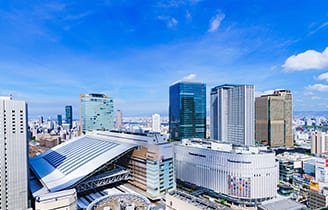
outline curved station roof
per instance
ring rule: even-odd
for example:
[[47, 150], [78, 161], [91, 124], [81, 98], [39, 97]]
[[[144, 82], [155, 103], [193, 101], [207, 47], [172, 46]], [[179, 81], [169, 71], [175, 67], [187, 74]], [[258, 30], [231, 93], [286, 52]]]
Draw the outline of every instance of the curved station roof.
[[64, 143], [57, 146], [35, 157], [30, 158], [30, 167], [45, 187], [51, 192], [53, 192], [67, 188], [81, 181], [86, 177], [104, 166], [105, 164], [114, 160], [137, 146], [136, 144], [131, 144], [113, 141], [98, 136], [86, 135]]

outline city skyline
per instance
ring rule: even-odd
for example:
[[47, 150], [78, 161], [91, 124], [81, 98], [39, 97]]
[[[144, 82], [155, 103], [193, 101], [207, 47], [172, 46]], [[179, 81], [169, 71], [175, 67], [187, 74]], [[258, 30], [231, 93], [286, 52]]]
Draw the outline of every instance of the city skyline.
[[269, 7], [266, 3], [252, 3], [240, 1], [226, 2], [214, 2], [203, 0], [143, 2], [133, 1], [116, 2], [104, 1], [85, 3], [57, 1], [53, 2], [1, 2], [2, 14], [0, 18], [0, 26], [3, 30], [0, 46], [0, 71], [2, 75], [2, 82], [0, 86], [0, 95], [12, 95], [15, 100], [26, 100], [30, 106], [29, 117], [35, 119], [40, 115], [54, 117], [58, 114], [64, 114], [64, 106], [68, 104], [73, 106], [73, 116], [79, 116], [79, 94], [84, 92], [105, 94], [114, 98], [114, 110], [121, 109], [125, 116], [151, 116], [154, 112], [164, 116], [168, 116], [168, 88], [174, 82], [182, 79], [202, 81], [207, 85], [207, 103], [209, 99], [209, 92], [212, 87], [225, 83], [254, 84], [257, 95], [277, 89], [285, 89], [292, 90], [294, 98], [294, 111], [327, 110], [327, 99], [328, 84], [327, 80], [328, 52], [326, 39], [328, 26], [326, 9], [327, 3], [323, 1], [315, 3], [294, 1], [290, 2], [278, 1]]

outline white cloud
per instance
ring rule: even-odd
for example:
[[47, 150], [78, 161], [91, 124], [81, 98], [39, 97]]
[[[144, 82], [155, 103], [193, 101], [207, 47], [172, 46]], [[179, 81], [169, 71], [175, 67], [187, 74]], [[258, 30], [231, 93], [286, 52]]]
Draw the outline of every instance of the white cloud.
[[326, 73], [324, 73], [318, 76], [316, 79], [320, 80], [324, 80], [328, 81], [328, 72]]
[[314, 95], [314, 93], [310, 91], [306, 92], [304, 92], [304, 96], [307, 96]]
[[300, 71], [310, 69], [322, 69], [328, 67], [328, 47], [321, 53], [314, 50], [309, 50], [303, 53], [296, 55], [291, 56], [286, 60], [284, 65], [282, 65], [285, 71]]
[[320, 84], [313, 84], [315, 85], [310, 85], [306, 87], [306, 88], [310, 90], [314, 90], [324, 92], [328, 91], [328, 85]]
[[190, 20], [191, 18], [192, 20], [192, 17], [189, 11], [187, 9], [186, 14], [186, 19]]
[[309, 35], [311, 35], [317, 32], [323, 28], [326, 28], [324, 27], [328, 26], [328, 22], [326, 22], [322, 24], [317, 28], [309, 33]]
[[221, 23], [225, 17], [225, 14], [221, 13], [218, 13], [215, 17], [211, 18], [210, 23], [210, 29], [209, 27], [208, 32], [212, 32], [216, 31], [219, 27]]
[[263, 95], [268, 95], [273, 94], [274, 90], [267, 90], [262, 92], [256, 91], [255, 93], [255, 97], [261, 97]]
[[314, 97], [313, 95], [312, 100], [328, 100], [328, 98], [321, 97], [315, 96]]
[[178, 22], [175, 18], [171, 18], [168, 23], [168, 26], [171, 27], [176, 26]]
[[196, 75], [194, 74], [189, 74], [189, 75], [184, 77], [183, 80], [191, 80], [196, 78]]
[[178, 22], [174, 17], [166, 16], [157, 16], [158, 19], [161, 20], [167, 21], [168, 27], [172, 27], [177, 25], [178, 23]]

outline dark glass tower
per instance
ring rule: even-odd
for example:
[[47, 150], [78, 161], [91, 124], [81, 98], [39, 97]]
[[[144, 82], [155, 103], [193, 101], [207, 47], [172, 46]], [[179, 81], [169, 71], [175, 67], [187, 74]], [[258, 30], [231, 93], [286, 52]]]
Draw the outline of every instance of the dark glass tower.
[[71, 130], [72, 126], [72, 106], [65, 106], [66, 123], [69, 124], [69, 127]]
[[169, 128], [171, 139], [178, 140], [185, 138], [206, 138], [206, 85], [200, 82], [186, 81], [179, 81], [170, 86], [169, 105]]
[[62, 115], [58, 114], [57, 117], [57, 123], [60, 127], [62, 124]]

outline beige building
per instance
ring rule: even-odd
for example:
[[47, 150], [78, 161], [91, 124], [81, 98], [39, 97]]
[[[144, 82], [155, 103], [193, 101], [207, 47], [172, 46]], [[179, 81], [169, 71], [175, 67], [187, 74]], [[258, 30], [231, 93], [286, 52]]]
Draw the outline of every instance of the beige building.
[[314, 154], [321, 155], [319, 154], [326, 153], [328, 150], [328, 134], [324, 132], [316, 131], [311, 133], [311, 153]]
[[44, 147], [51, 148], [55, 146], [56, 146], [61, 143], [61, 137], [58, 135], [42, 134], [38, 134], [37, 138], [39, 141], [40, 146]]
[[326, 187], [322, 187], [324, 188], [320, 191], [322, 192], [317, 192], [310, 190], [308, 192], [308, 206], [312, 209], [318, 209], [323, 208], [328, 206], [328, 188]]
[[35, 204], [35, 209], [38, 210], [45, 210], [43, 209], [52, 210], [76, 210], [77, 208], [77, 195], [75, 189], [68, 189], [70, 190], [66, 190], [52, 193], [47, 193], [43, 195], [36, 197]]
[[116, 117], [115, 128], [122, 128], [123, 127], [122, 116], [122, 111], [121, 110], [117, 110], [116, 113]]
[[292, 118], [292, 96], [291, 91], [285, 90], [274, 91], [273, 95], [267, 95], [256, 98], [255, 107], [255, 113], [256, 129], [255, 137], [257, 141], [266, 141], [269, 146], [276, 147], [282, 146], [293, 147]]

